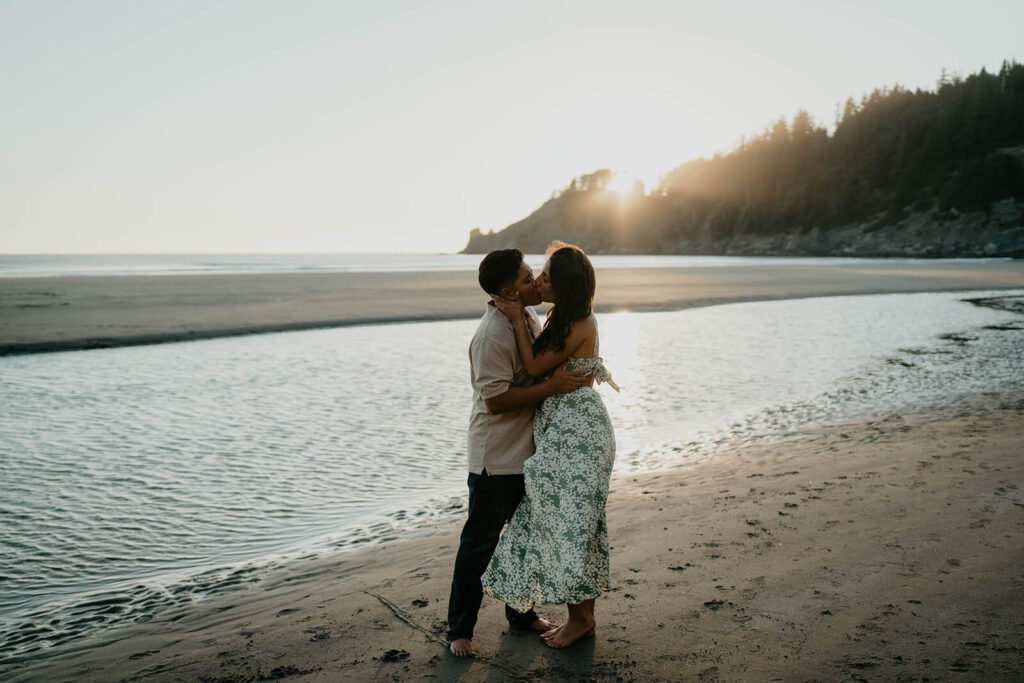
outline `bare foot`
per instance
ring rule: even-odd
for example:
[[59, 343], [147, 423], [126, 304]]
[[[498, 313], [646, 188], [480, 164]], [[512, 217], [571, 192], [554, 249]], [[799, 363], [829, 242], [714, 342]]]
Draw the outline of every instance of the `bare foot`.
[[555, 648], [564, 648], [571, 645], [581, 638], [587, 636], [594, 636], [597, 623], [592, 619], [584, 621], [577, 621], [571, 620], [558, 629], [549, 638], [545, 633], [544, 640], [549, 646]]
[[473, 657], [475, 653], [472, 647], [471, 639], [466, 638], [460, 638], [450, 642], [449, 649], [454, 656], [462, 658]]
[[[564, 625], [558, 625], [548, 631], [544, 632], [541, 636], [545, 641], [549, 640], [551, 638], [555, 635], [560, 632]], [[583, 634], [585, 638], [586, 637], [594, 636], [596, 631], [596, 626], [590, 628], [590, 630]]]
[[545, 633], [550, 631], [557, 627], [557, 625], [539, 616], [531, 625], [530, 628], [535, 631]]

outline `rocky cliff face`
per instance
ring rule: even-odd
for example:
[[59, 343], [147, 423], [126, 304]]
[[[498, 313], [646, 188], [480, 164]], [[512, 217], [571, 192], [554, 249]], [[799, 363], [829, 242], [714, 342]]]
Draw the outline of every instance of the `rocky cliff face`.
[[752, 233], [728, 234], [712, 209], [698, 222], [653, 203], [629, 218], [617, 213], [612, 205], [582, 213], [559, 198], [550, 200], [527, 218], [501, 231], [488, 233], [473, 229], [463, 253], [485, 253], [493, 249], [517, 247], [529, 253], [542, 253], [554, 238], [574, 243], [591, 253], [636, 253], [659, 254], [854, 256], [869, 257], [1024, 257], [1024, 202], [1010, 199], [995, 202], [986, 210], [965, 213], [933, 210], [913, 212], [894, 224], [883, 224], [881, 219], [825, 230], [816, 227], [769, 235]]

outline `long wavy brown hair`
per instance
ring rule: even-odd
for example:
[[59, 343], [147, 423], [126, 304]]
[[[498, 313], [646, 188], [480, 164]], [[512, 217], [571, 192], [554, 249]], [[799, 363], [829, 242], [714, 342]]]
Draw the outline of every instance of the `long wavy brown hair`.
[[555, 300], [554, 306], [549, 310], [547, 320], [542, 331], [535, 341], [533, 347], [535, 355], [547, 350], [562, 351], [574, 323], [591, 315], [596, 286], [596, 281], [594, 269], [589, 259], [582, 249], [577, 246], [556, 241], [546, 250], [550, 261], [549, 276]]

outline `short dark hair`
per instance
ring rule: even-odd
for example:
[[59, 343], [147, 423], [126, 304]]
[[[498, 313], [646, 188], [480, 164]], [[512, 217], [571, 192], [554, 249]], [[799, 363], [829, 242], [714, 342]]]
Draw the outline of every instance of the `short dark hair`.
[[524, 258], [523, 252], [515, 248], [490, 251], [480, 263], [478, 274], [478, 282], [486, 293], [497, 295], [502, 288], [514, 282], [518, 275]]

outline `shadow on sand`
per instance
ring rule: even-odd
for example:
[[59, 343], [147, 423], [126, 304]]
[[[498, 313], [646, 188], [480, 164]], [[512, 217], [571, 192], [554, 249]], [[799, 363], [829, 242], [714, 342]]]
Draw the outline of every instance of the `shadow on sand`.
[[[461, 660], [449, 655], [441, 658], [433, 672], [439, 681], [460, 681], [476, 665], [487, 667], [488, 671], [486, 679], [489, 683], [498, 683], [511, 680], [533, 680], [537, 678], [550, 677], [573, 679], [590, 679], [593, 668], [595, 649], [595, 637], [584, 638], [567, 649], [552, 649], [541, 640], [539, 633], [518, 631], [507, 629], [501, 636], [499, 650], [492, 656], [481, 656], [474, 659]], [[474, 672], [472, 677], [475, 681], [478, 675]]]

